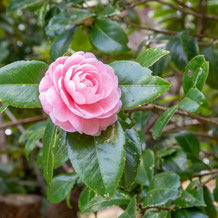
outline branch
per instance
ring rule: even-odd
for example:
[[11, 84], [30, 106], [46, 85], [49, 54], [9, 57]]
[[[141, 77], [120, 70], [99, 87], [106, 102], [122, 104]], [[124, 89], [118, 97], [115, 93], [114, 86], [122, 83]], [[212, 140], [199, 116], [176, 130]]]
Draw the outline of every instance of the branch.
[[[136, 28], [142, 29], [150, 31], [159, 33], [164, 34], [171, 35], [175, 35], [179, 32], [174, 31], [162, 30], [149, 27], [147, 27], [137, 24], [133, 23], [123, 19], [124, 18], [111, 18], [114, 20], [118, 22], [122, 22], [132, 26]], [[204, 34], [189, 34], [192, 36], [197, 38], [201, 38], [205, 37], [209, 38], [213, 40], [218, 40], [218, 37]]]
[[[174, 113], [185, 117], [188, 117], [199, 121], [199, 122], [207, 124], [218, 127], [218, 122], [214, 121], [213, 118], [211, 119], [204, 118], [189, 112], [178, 110]], [[153, 111], [157, 110], [161, 111], [165, 111], [169, 108], [167, 107], [160, 106], [156, 105], [150, 104], [149, 105], [137, 107], [138, 108], [128, 109], [123, 111], [127, 112], [144, 111], [149, 111], [149, 110]]]
[[218, 172], [216, 173], [200, 184], [199, 183], [198, 188], [200, 188], [204, 186], [209, 182], [212, 180], [217, 178], [218, 176]]
[[178, 0], [172, 0], [181, 6], [190, 10], [195, 11], [193, 12], [198, 12], [198, 10], [196, 10], [196, 9], [189, 6], [183, 2], [182, 2]]
[[[12, 121], [13, 122], [3, 123], [5, 124], [0, 124], [0, 129], [4, 129], [12, 126], [17, 126], [21, 125], [35, 122], [40, 121], [46, 120], [48, 118], [45, 116], [37, 116], [39, 117], [24, 118], [26, 119], [19, 120], [15, 120], [11, 119]], [[7, 110], [6, 112], [9, 117], [9, 115], [10, 114]], [[12, 118], [11, 116], [10, 118]], [[23, 131], [22, 129], [21, 131]]]
[[[138, 5], [143, 4], [149, 2], [157, 2], [168, 6], [178, 11], [181, 11], [182, 13], [192, 15], [196, 17], [202, 18], [204, 16], [200, 13], [192, 11], [194, 12], [187, 11], [187, 10], [183, 8], [185, 7], [179, 7], [175, 5], [162, 0], [140, 0], [142, 1], [138, 1], [132, 4], [131, 4], [124, 9], [125, 10], [126, 10], [136, 7]], [[218, 17], [217, 16], [205, 15], [205, 19], [214, 20], [214, 21], [218, 21]], [[188, 7], [187, 5], [186, 8]]]
[[209, 171], [208, 171], [201, 173], [203, 172], [198, 173], [194, 173], [194, 177], [201, 177], [209, 175], [218, 173], [218, 169], [213, 169]]

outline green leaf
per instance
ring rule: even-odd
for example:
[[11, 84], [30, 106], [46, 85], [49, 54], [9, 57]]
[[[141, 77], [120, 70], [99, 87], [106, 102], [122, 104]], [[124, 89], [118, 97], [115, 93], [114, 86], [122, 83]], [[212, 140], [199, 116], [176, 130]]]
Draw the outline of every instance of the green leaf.
[[189, 59], [190, 60], [198, 54], [198, 45], [195, 39], [189, 35], [187, 31], [186, 31], [179, 33], [174, 37], [171, 39], [167, 45], [167, 50], [169, 50], [171, 54], [170, 57], [170, 61], [178, 71], [183, 72], [185, 68], [185, 67], [188, 63]]
[[134, 108], [139, 106], [150, 102], [157, 98], [162, 94], [167, 91], [170, 87], [170, 83], [164, 80], [159, 77], [151, 77], [151, 71], [147, 68], [142, 67], [138, 63], [131, 61], [116, 61], [111, 64], [119, 80], [119, 87], [121, 88], [122, 94], [121, 98], [122, 104], [122, 109]]
[[206, 61], [203, 55], [198, 55], [191, 60], [186, 67], [185, 70], [183, 77], [182, 83], [183, 87], [185, 93], [187, 93], [190, 88], [196, 88], [200, 91], [201, 91], [206, 81], [208, 75], [209, 69], [209, 62]]
[[90, 39], [94, 46], [100, 50], [101, 51], [107, 53], [118, 53], [130, 51], [129, 50], [128, 46], [127, 48], [128, 39], [125, 33], [120, 26], [115, 22], [107, 18], [103, 18], [101, 19], [97, 19], [95, 22], [94, 26], [91, 31], [90, 35]]
[[211, 113], [208, 109], [208, 103], [204, 95], [196, 88], [190, 88], [187, 93], [185, 97], [179, 104], [179, 108], [186, 111], [193, 113], [201, 113], [205, 115], [209, 115]]
[[0, 113], [2, 113], [7, 109], [9, 105], [7, 104], [3, 104], [0, 108]]
[[46, 1], [39, 10], [38, 13], [38, 22], [41, 27], [44, 27], [46, 21], [45, 20], [47, 14], [50, 9], [50, 6], [48, 2]]
[[39, 93], [38, 92], [38, 85], [37, 85], [43, 76], [46, 69], [48, 65], [43, 62], [39, 61], [18, 61], [0, 68], [0, 101], [13, 106], [18, 107], [25, 108], [29, 108], [42, 107], [38, 98]]
[[200, 210], [201, 209], [195, 208], [190, 208], [186, 209], [180, 209], [175, 212], [175, 216], [172, 217], [179, 218], [207, 218], [209, 217]]
[[13, 12], [17, 10], [23, 9], [37, 4], [42, 2], [42, 0], [12, 0], [10, 4], [7, 9], [7, 12]]
[[151, 66], [161, 58], [166, 55], [169, 54], [169, 51], [164, 50], [160, 48], [151, 48], [146, 50], [136, 58], [136, 62], [140, 63], [143, 67], [149, 67]]
[[138, 135], [135, 129], [133, 128], [129, 130], [126, 130], [126, 142], [125, 146], [126, 154], [126, 159], [124, 171], [123, 176], [121, 180], [121, 185], [128, 189], [129, 190], [130, 190], [135, 181], [136, 177], [140, 162], [141, 146], [141, 144], [139, 140]]
[[217, 218], [218, 213], [215, 206], [213, 202], [214, 202], [214, 199], [212, 194], [209, 189], [205, 186], [203, 187], [204, 195], [204, 199], [206, 206], [207, 207], [203, 208], [203, 211], [207, 214], [209, 218]]
[[66, 28], [66, 29], [70, 27], [74, 24], [76, 24], [84, 20], [93, 16], [94, 14], [88, 12], [84, 10], [77, 10], [73, 9], [75, 10], [65, 11], [57, 15], [52, 17], [49, 22], [46, 29], [47, 32], [51, 32], [60, 30], [62, 28]]
[[209, 60], [210, 65], [210, 69], [207, 81], [207, 84], [209, 84], [211, 88], [218, 89], [218, 83], [217, 79], [218, 73], [218, 50], [214, 45], [210, 45], [202, 51], [202, 53], [205, 57], [208, 62]]
[[198, 155], [200, 151], [200, 144], [196, 136], [190, 132], [183, 132], [176, 134], [175, 137], [176, 140], [179, 145], [180, 145], [184, 152], [189, 153], [194, 155]]
[[153, 73], [153, 75], [159, 76], [163, 76], [162, 75], [168, 64], [168, 60], [167, 57], [164, 57], [162, 58], [153, 64], [150, 68]]
[[42, 137], [44, 133], [45, 130], [46, 129], [42, 128], [36, 131], [30, 136], [28, 141], [25, 146], [24, 153], [25, 151], [25, 155], [27, 158], [29, 154], [36, 146], [36, 142], [40, 140]]
[[152, 130], [152, 135], [154, 139], [156, 139], [161, 136], [162, 133], [165, 127], [173, 116], [177, 109], [178, 109], [178, 105], [176, 105], [168, 109], [160, 115], [156, 122], [155, 123]]
[[178, 149], [177, 150], [177, 151], [170, 156], [167, 156], [164, 160], [162, 164], [162, 167], [164, 171], [171, 171], [175, 172], [181, 176], [186, 178], [189, 177], [189, 173], [191, 173], [188, 168], [188, 162], [186, 154], [182, 151]]
[[146, 149], [142, 154], [141, 162], [140, 165], [136, 179], [136, 182], [139, 184], [146, 185], [144, 186], [149, 186], [152, 180], [154, 174], [155, 160], [154, 152], [152, 150], [148, 149]]
[[79, 206], [81, 213], [85, 213], [94, 212], [101, 210], [114, 205], [124, 205], [128, 204], [131, 198], [128, 194], [120, 190], [116, 190], [114, 194], [110, 199], [106, 199], [101, 197], [86, 187], [82, 192], [80, 195], [79, 202]]
[[50, 186], [51, 184], [53, 175], [54, 161], [53, 147], [54, 147], [56, 140], [57, 127], [53, 124], [51, 120], [50, 119], [45, 130], [44, 139], [43, 137], [42, 159], [42, 163], [44, 175], [46, 181]]
[[164, 172], [156, 175], [153, 179], [150, 186], [149, 187], [147, 195], [143, 202], [143, 206], [157, 206], [162, 205], [166, 203], [170, 200], [175, 200], [178, 196], [179, 194], [178, 189], [180, 185], [180, 179], [178, 175], [172, 172]]
[[136, 199], [134, 196], [129, 203], [126, 209], [123, 214], [118, 217], [120, 218], [136, 218], [135, 214], [136, 208]]
[[74, 36], [75, 30], [77, 28], [72, 28], [65, 30], [63, 33], [57, 36], [51, 46], [50, 53], [51, 56], [53, 61], [64, 54], [68, 49], [70, 46], [72, 40]]
[[52, 179], [52, 183], [51, 187], [48, 187], [47, 192], [47, 199], [53, 203], [58, 203], [65, 199], [71, 191], [78, 177], [76, 174], [77, 173], [67, 173], [69, 174], [65, 174], [59, 175], [57, 176]]
[[161, 210], [159, 211], [146, 210], [145, 214], [144, 214], [143, 218], [171, 218], [170, 212], [168, 211]]
[[58, 168], [59, 167], [69, 159], [68, 154], [68, 150], [66, 136], [67, 134], [65, 130], [59, 129], [59, 131], [55, 145], [53, 149], [54, 159], [54, 168]]
[[116, 125], [111, 126], [104, 132], [99, 137], [94, 137], [86, 135], [82, 135], [78, 133], [69, 134], [67, 135], [68, 153], [70, 159], [72, 163], [73, 167], [83, 182], [90, 188], [95, 191], [100, 195], [105, 197], [112, 196], [121, 178], [124, 169], [125, 159], [125, 152], [124, 148], [125, 140], [125, 136], [121, 126], [118, 122]]
[[216, 180], [216, 186], [213, 192], [214, 198], [215, 201], [218, 202], [218, 177]]
[[201, 183], [198, 181], [192, 181], [189, 185], [186, 190], [182, 192], [182, 195], [177, 199], [174, 202], [175, 205], [182, 208], [197, 207], [201, 207], [206, 206], [204, 200], [203, 192], [203, 188], [197, 188], [197, 186]]

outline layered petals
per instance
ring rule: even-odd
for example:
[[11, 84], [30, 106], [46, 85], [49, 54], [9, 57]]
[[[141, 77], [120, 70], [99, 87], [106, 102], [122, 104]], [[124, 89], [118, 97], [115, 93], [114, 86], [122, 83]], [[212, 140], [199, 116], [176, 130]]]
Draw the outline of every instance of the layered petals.
[[49, 68], [40, 83], [39, 88], [40, 95], [39, 96], [44, 111], [50, 116], [52, 121], [66, 131], [84, 133], [90, 135], [97, 136], [109, 126], [116, 122], [117, 118], [117, 114], [121, 108], [122, 104], [120, 100], [121, 92], [118, 86], [118, 80], [114, 72], [113, 68], [97, 60], [94, 54], [90, 53], [81, 52], [83, 51], [74, 53], [71, 57], [66, 56], [59, 58], [49, 66]]

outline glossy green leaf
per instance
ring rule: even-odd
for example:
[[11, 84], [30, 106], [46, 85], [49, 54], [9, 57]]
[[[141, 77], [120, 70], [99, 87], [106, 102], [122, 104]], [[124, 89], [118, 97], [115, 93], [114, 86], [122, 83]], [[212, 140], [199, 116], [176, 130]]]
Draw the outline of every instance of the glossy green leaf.
[[208, 103], [204, 95], [196, 88], [192, 88], [190, 89], [189, 89], [185, 97], [179, 104], [179, 108], [186, 111], [193, 113], [201, 113], [205, 115], [209, 115], [211, 113], [208, 109]]
[[13, 85], [24, 84], [38, 84], [43, 76], [48, 66], [46, 63], [39, 61], [17, 61], [5, 66], [1, 68], [0, 69], [0, 85], [4, 85], [8, 84], [10, 85], [15, 84]]
[[161, 77], [151, 76], [151, 71], [147, 68], [142, 67], [138, 63], [131, 61], [116, 61], [111, 64], [119, 80], [119, 87], [121, 88], [122, 94], [121, 98], [122, 102], [122, 108], [124, 109], [133, 108], [150, 102], [157, 98], [165, 92], [170, 88], [170, 83], [160, 78]]
[[47, 14], [50, 8], [50, 6], [48, 2], [46, 1], [42, 6], [38, 12], [38, 22], [43, 28], [44, 26], [46, 21], [45, 20]]
[[135, 214], [136, 208], [136, 199], [134, 196], [129, 203], [126, 209], [123, 214], [118, 217], [120, 218], [136, 218]]
[[53, 175], [54, 161], [53, 147], [54, 147], [56, 140], [57, 127], [53, 124], [51, 120], [50, 119], [45, 130], [44, 138], [43, 139], [42, 158], [42, 163], [44, 175], [46, 181], [50, 186], [51, 184]]
[[167, 57], [164, 56], [164, 57], [159, 60], [153, 64], [150, 68], [153, 73], [153, 75], [159, 76], [163, 76], [162, 75], [168, 64], [168, 60]]
[[175, 149], [177, 148], [164, 148], [162, 149], [157, 151], [157, 158], [163, 158], [171, 155], [178, 150]]
[[88, 18], [93, 16], [94, 14], [88, 12], [84, 10], [75, 10], [75, 9], [73, 10], [65, 11], [57, 15], [52, 17], [49, 22], [47, 26], [47, 27], [46, 31], [49, 32], [57, 31], [61, 29], [62, 28], [66, 28], [70, 27], [74, 24], [76, 24]]
[[168, 211], [161, 210], [159, 211], [146, 210], [145, 214], [144, 214], [143, 218], [171, 218], [170, 212]]
[[209, 218], [217, 218], [218, 212], [216, 209], [216, 208], [213, 202], [214, 202], [214, 199], [212, 194], [209, 189], [205, 186], [203, 187], [204, 195], [204, 200], [206, 205], [207, 206], [203, 208], [203, 211], [207, 214]]
[[206, 81], [208, 75], [209, 69], [209, 62], [206, 61], [203, 55], [198, 55], [191, 60], [186, 67], [185, 70], [183, 77], [182, 83], [183, 87], [185, 93], [187, 93], [190, 88], [196, 88], [200, 91], [201, 91]]
[[162, 167], [164, 171], [173, 171], [175, 172], [181, 176], [186, 178], [188, 177], [190, 172], [189, 171], [188, 160], [186, 154], [182, 151], [178, 149], [177, 150], [177, 151], [170, 156], [167, 156], [164, 160], [162, 164]]
[[186, 66], [190, 60], [198, 54], [198, 45], [195, 39], [189, 35], [187, 31], [183, 31], [185, 32], [178, 33], [176, 36], [171, 39], [167, 45], [167, 50], [171, 51], [170, 52], [170, 61], [178, 71], [183, 72]]
[[216, 180], [216, 186], [213, 192], [214, 198], [215, 201], [218, 202], [218, 177]]
[[136, 178], [136, 177], [140, 162], [141, 146], [141, 144], [139, 140], [138, 135], [135, 129], [133, 127], [132, 129], [126, 130], [126, 142], [125, 146], [126, 154], [126, 159], [124, 171], [123, 176], [121, 180], [121, 185], [127, 189], [130, 190], [132, 185], [133, 185]]
[[209, 60], [210, 65], [210, 69], [207, 81], [207, 85], [208, 83], [212, 88], [217, 89], [218, 89], [218, 79], [217, 81], [218, 73], [218, 50], [214, 45], [210, 45], [202, 51], [202, 53], [205, 57], [208, 62]]
[[177, 218], [210, 218], [199, 209], [197, 208], [189, 208], [187, 209], [182, 209], [176, 210], [175, 215], [174, 217]]
[[186, 190], [182, 192], [182, 194], [179, 198], [174, 201], [174, 204], [178, 206], [179, 207], [185, 208], [194, 207], [199, 207], [206, 206], [204, 200], [203, 192], [203, 188], [198, 188], [197, 186], [201, 183], [198, 181], [192, 181], [189, 185]]
[[170, 200], [174, 200], [178, 197], [179, 193], [178, 189], [180, 185], [180, 177], [176, 174], [172, 172], [164, 172], [156, 175], [153, 179], [150, 186], [149, 187], [147, 195], [143, 202], [143, 206], [155, 206], [162, 205], [166, 203]]
[[69, 159], [68, 154], [68, 150], [66, 136], [67, 134], [65, 130], [59, 129], [59, 131], [55, 145], [53, 149], [54, 157], [54, 168], [58, 168], [59, 167]]
[[103, 52], [108, 53], [115, 53], [126, 52], [130, 49], [127, 47], [128, 39], [125, 33], [120, 26], [120, 25], [113, 21], [107, 18], [103, 18], [101, 19], [97, 19], [95, 22], [94, 26], [91, 31], [90, 35], [90, 39], [93, 45], [97, 48]]
[[160, 48], [151, 48], [146, 50], [136, 58], [136, 62], [140, 63], [143, 67], [149, 67], [151, 66], [161, 58], [166, 55], [169, 54], [169, 51], [164, 50]]
[[200, 151], [200, 145], [199, 141], [195, 135], [190, 132], [183, 132], [176, 134], [175, 137], [176, 140], [183, 150], [184, 152], [189, 153], [194, 155], [198, 155]]
[[162, 133], [165, 127], [173, 116], [177, 109], [178, 109], [178, 105], [176, 105], [168, 109], [160, 115], [156, 122], [155, 123], [152, 130], [152, 135], [154, 139], [156, 139], [161, 136]]
[[28, 141], [25, 146], [25, 147], [24, 151], [26, 156], [27, 158], [29, 154], [36, 146], [36, 142], [40, 140], [42, 137], [44, 133], [45, 129], [43, 128], [44, 129], [40, 129], [36, 131], [30, 136]]
[[100, 195], [105, 197], [112, 196], [121, 178], [124, 169], [125, 159], [125, 152], [124, 148], [125, 140], [125, 136], [121, 126], [118, 122], [117, 124], [109, 127], [106, 131], [101, 134], [101, 136], [95, 137], [77, 133], [67, 134], [68, 153], [69, 157], [72, 163], [73, 167], [78, 174], [82, 181], [90, 188], [95, 191]]
[[91, 190], [86, 187], [82, 192], [80, 195], [79, 202], [79, 206], [81, 213], [95, 212], [99, 210], [101, 210], [114, 205], [127, 205], [129, 202], [131, 198], [128, 194], [120, 190], [116, 190], [114, 194], [111, 198], [107, 199], [103, 198], [96, 194]]
[[7, 12], [13, 12], [17, 10], [23, 9], [34, 5], [42, 2], [42, 0], [12, 0], [10, 4], [7, 9]]
[[29, 108], [42, 107], [38, 98], [39, 93], [38, 92], [38, 85], [37, 85], [43, 76], [48, 65], [43, 62], [39, 61], [18, 61], [0, 68], [0, 101], [13, 106], [18, 107], [25, 108]]
[[139, 184], [146, 185], [144, 186], [149, 186], [152, 180], [154, 172], [155, 163], [155, 159], [154, 152], [152, 150], [148, 149], [146, 149], [142, 154], [140, 166], [137, 174], [136, 181]]
[[52, 184], [47, 190], [47, 199], [53, 203], [58, 203], [65, 199], [71, 191], [78, 177], [76, 173], [69, 173], [67, 174], [58, 175], [52, 179]]
[[9, 105], [5, 104], [3, 104], [0, 108], [0, 113], [2, 113], [7, 109]]
[[72, 40], [74, 36], [75, 28], [71, 28], [66, 30], [61, 34], [57, 36], [51, 46], [50, 53], [51, 56], [53, 61], [64, 54], [68, 49], [70, 46]]

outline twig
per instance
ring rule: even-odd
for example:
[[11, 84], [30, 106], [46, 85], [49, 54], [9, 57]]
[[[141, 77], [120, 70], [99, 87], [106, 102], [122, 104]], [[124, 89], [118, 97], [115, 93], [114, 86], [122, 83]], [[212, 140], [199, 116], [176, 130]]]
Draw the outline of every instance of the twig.
[[[199, 122], [207, 124], [218, 127], [218, 122], [211, 120], [214, 118], [210, 119], [209, 119], [202, 117], [199, 116], [189, 112], [178, 110], [174, 113], [185, 117], [188, 117], [199, 121]], [[165, 107], [152, 104], [149, 104], [149, 105], [137, 107], [138, 108], [128, 109], [123, 111], [128, 112], [143, 111], [147, 111], [149, 110], [153, 111], [154, 110], [165, 111], [169, 108]]]
[[[157, 2], [168, 6], [177, 11], [180, 11], [185, 14], [189, 14], [194, 16], [197, 17], [203, 17], [203, 15], [201, 13], [188, 11], [183, 7], [179, 7], [173, 4], [167, 2], [163, 0], [140, 0], [142, 1], [138, 1], [132, 4], [131, 4], [124, 9], [125, 10], [126, 10], [136, 7], [138, 5], [150, 2]], [[205, 19], [214, 20], [214, 21], [218, 21], [218, 17], [217, 16], [205, 15]], [[186, 7], [187, 9], [187, 6]]]
[[13, 116], [11, 116], [11, 112], [8, 111], [8, 109], [5, 111], [6, 113], [12, 121], [13, 122], [3, 123], [5, 124], [0, 124], [0, 129], [4, 129], [12, 126], [18, 126], [18, 129], [19, 127], [21, 131], [25, 130], [21, 128], [23, 127], [19, 126], [22, 125], [35, 122], [40, 121], [46, 120], [48, 118], [44, 116], [42, 116], [27, 118], [21, 120], [13, 119]]
[[[162, 30], [149, 27], [147, 27], [137, 24], [131, 22], [123, 19], [124, 18], [111, 18], [114, 20], [118, 22], [122, 22], [137, 28], [146, 30], [159, 33], [164, 34], [171, 35], [175, 35], [179, 33], [175, 31]], [[192, 36], [197, 38], [201, 37], [200, 38], [206, 37], [209, 38], [213, 40], [218, 40], [218, 37], [204, 34], [189, 34]]]
[[197, 12], [199, 11], [194, 8], [189, 6], [183, 2], [182, 2], [178, 0], [172, 0], [181, 6], [190, 10], [195, 11], [193, 12]]
[[218, 177], [218, 172], [216, 173], [200, 184], [199, 183], [198, 188], [200, 188], [204, 186], [209, 182], [217, 177]]
[[216, 173], [214, 174], [218, 173], [218, 169], [213, 169], [209, 171], [208, 171], [201, 173], [203, 172], [198, 173], [194, 173], [194, 177], [201, 177], [213, 174]]

